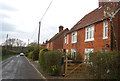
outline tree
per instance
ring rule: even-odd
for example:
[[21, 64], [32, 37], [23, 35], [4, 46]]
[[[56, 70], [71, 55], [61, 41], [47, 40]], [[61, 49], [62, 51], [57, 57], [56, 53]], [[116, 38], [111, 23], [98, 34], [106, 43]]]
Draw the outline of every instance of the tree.
[[13, 39], [7, 39], [4, 43], [5, 46], [14, 47], [23, 47], [27, 44], [26, 43], [19, 39], [11, 38]]

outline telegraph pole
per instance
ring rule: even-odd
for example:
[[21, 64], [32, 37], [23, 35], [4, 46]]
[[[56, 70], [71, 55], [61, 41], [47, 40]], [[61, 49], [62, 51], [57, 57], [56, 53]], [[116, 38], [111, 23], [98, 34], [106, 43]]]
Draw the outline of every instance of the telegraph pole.
[[39, 23], [39, 27], [38, 34], [38, 45], [39, 47], [40, 35], [41, 22], [47, 12], [53, 1], [54, 0], [52, 0], [49, 5], [42, 17]]
[[7, 33], [6, 40], [6, 47], [7, 49], [8, 41], [7, 43], [8, 39], [8, 35]]
[[6, 47], [6, 52], [5, 52], [7, 56], [7, 50], [8, 46], [7, 48], [8, 44], [8, 35], [7, 33], [6, 40], [6, 44], [5, 49]]
[[28, 47], [29, 45], [29, 38], [28, 40]]
[[40, 32], [41, 22], [40, 20], [39, 25], [38, 36], [38, 45], [39, 47], [40, 36]]

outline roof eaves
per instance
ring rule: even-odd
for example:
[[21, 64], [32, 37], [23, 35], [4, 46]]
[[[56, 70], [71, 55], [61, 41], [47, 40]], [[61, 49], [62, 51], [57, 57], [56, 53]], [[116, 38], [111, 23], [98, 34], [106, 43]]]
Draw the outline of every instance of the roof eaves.
[[104, 19], [102, 19], [100, 20], [88, 25], [77, 29], [71, 31], [66, 34], [66, 35], [71, 33], [85, 28], [98, 23], [103, 21], [106, 20], [110, 19], [112, 17], [108, 17]]
[[91, 24], [80, 28], [75, 31], [77, 31], [90, 26], [101, 22], [107, 20], [108, 20], [112, 17], [108, 17], [104, 19], [102, 19]]
[[51, 38], [48, 42], [48, 43], [55, 40], [56, 39], [60, 36], [66, 31], [69, 29], [67, 27], [66, 29], [58, 33]]

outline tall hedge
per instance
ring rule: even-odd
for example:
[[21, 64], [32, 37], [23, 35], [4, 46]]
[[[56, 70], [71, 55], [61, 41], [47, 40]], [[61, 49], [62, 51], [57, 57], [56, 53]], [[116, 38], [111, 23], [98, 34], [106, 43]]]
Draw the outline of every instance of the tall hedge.
[[39, 58], [39, 48], [35, 48], [37, 49], [34, 49], [33, 54], [33, 58], [32, 59], [34, 60], [38, 60]]
[[61, 62], [62, 52], [61, 52], [58, 50], [53, 51], [43, 50], [45, 51], [41, 51], [39, 55], [39, 60], [40, 64], [44, 71], [48, 72], [50, 75], [59, 75], [61, 68], [60, 70]]
[[2, 50], [2, 56], [13, 55], [19, 54], [21, 52], [19, 51], [14, 50], [10, 50], [3, 48], [2, 48], [1, 52]]
[[120, 52], [103, 52], [105, 53], [99, 52], [93, 52], [95, 53], [90, 53], [90, 57], [88, 67], [89, 75], [91, 78], [100, 79], [120, 79]]

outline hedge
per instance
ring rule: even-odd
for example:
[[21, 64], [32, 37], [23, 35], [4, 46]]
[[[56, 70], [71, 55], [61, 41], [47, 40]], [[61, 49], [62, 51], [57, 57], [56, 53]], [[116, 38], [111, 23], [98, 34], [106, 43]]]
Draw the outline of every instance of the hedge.
[[27, 55], [28, 58], [32, 59], [33, 57], [33, 52], [29, 52]]
[[40, 65], [43, 69], [45, 71], [49, 74], [52, 75], [59, 75], [61, 70], [60, 67], [61, 69], [61, 62], [62, 52], [61, 52], [58, 50], [49, 51], [47, 50], [45, 51], [44, 49], [42, 52], [42, 49], [39, 55], [39, 59]]
[[105, 53], [99, 52], [93, 52], [95, 53], [90, 53], [90, 57], [89, 61], [88, 68], [89, 77], [97, 79], [120, 79], [120, 52], [103, 52]]
[[39, 48], [35, 48], [37, 49], [34, 49], [33, 54], [33, 58], [31, 59], [35, 60], [38, 60], [39, 54]]

